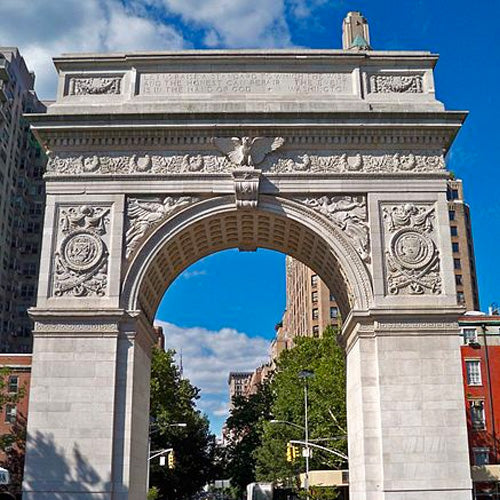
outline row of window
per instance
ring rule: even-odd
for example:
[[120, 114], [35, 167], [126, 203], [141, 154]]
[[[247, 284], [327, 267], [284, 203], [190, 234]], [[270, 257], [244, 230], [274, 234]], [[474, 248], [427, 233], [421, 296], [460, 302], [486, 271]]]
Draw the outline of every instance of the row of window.
[[[330, 318], [333, 319], [337, 318], [338, 316], [338, 308], [333, 306], [331, 307], [330, 308]], [[312, 319], [314, 320], [318, 320], [319, 318], [319, 309], [317, 308], [313, 308], [312, 311]]]

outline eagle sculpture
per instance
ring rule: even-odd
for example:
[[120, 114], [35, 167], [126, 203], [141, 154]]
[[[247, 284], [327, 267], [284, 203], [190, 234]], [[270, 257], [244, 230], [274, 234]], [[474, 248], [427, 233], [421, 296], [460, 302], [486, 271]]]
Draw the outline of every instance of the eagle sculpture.
[[284, 137], [254, 137], [256, 138], [244, 137], [240, 138], [236, 137], [217, 137], [212, 140], [215, 147], [225, 154], [234, 165], [252, 167], [258, 165], [265, 159], [266, 155], [276, 150], [284, 144]]

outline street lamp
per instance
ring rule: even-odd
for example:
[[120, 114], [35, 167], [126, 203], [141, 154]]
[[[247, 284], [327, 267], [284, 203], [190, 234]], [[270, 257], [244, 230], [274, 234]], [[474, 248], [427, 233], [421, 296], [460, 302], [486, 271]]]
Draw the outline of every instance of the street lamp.
[[308, 417], [308, 380], [314, 377], [314, 372], [310, 370], [303, 370], [298, 373], [298, 377], [304, 381], [304, 405], [305, 409], [304, 416], [305, 446], [305, 465], [306, 465], [304, 485], [307, 493], [307, 497], [309, 500], [309, 461], [310, 453], [309, 440]]
[[[148, 436], [148, 453], [147, 468], [147, 472], [146, 495], [149, 491], [150, 481], [150, 460], [168, 451], [169, 449], [160, 450], [159, 452], [155, 452], [152, 456], [151, 451], [151, 436], [163, 429], [158, 428], [151, 430], [152, 425], [155, 423], [153, 419], [150, 423], [150, 426]], [[176, 422], [178, 423], [173, 423], [165, 425], [164, 427], [183, 427], [183, 428], [187, 427], [187, 423], [183, 422]]]

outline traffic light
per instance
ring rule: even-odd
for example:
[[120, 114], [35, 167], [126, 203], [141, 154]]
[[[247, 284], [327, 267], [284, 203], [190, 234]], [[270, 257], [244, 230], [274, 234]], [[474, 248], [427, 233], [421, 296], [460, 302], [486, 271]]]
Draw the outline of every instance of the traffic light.
[[175, 467], [175, 460], [174, 451], [172, 450], [168, 455], [168, 468], [170, 469], [174, 469]]
[[293, 445], [292, 443], [288, 442], [287, 445], [287, 461], [290, 462], [294, 462], [296, 458], [298, 458], [300, 454], [300, 450], [298, 446]]

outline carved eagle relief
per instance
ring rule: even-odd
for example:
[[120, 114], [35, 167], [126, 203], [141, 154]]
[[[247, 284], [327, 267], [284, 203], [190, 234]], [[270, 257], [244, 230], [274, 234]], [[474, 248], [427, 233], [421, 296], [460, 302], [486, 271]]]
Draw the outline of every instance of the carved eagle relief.
[[281, 147], [285, 141], [283, 137], [254, 137], [256, 138], [244, 137], [240, 138], [236, 137], [215, 137], [213, 141], [214, 146], [227, 156], [232, 163], [238, 166], [247, 166], [252, 167], [258, 165], [265, 159], [266, 155]]

